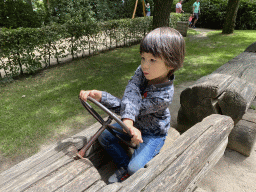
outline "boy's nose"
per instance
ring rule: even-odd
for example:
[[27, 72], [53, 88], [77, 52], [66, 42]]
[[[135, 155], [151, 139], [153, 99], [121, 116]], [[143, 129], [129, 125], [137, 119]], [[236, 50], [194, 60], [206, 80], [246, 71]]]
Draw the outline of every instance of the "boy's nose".
[[150, 67], [150, 63], [146, 61], [145, 61], [141, 63], [142, 68], [145, 69], [149, 69]]

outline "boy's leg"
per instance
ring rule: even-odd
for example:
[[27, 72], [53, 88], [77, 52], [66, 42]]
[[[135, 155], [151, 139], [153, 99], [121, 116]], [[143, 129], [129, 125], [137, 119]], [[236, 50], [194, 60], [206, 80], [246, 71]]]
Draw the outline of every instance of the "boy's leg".
[[157, 136], [152, 136], [146, 135], [148, 136], [143, 136], [143, 143], [140, 144], [139, 148], [135, 150], [128, 166], [128, 173], [131, 175], [137, 171], [141, 168], [142, 168], [155, 156], [160, 152], [160, 150], [164, 144], [166, 137], [167, 136], [155, 137]]
[[[113, 160], [119, 168], [122, 167], [126, 169], [129, 163], [130, 159], [127, 154], [125, 150], [120, 146], [119, 142], [120, 140], [113, 135], [106, 129], [99, 137], [98, 140], [99, 142], [107, 152], [113, 159]], [[116, 132], [119, 136], [128, 141], [131, 139], [127, 136], [118, 132]], [[122, 127], [117, 123], [112, 126], [115, 126], [117, 128], [122, 130]]]

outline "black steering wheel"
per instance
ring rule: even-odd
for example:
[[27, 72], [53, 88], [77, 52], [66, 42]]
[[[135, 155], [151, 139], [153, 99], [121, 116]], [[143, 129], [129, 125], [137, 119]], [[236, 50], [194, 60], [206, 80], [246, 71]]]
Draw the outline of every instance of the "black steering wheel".
[[[136, 149], [138, 146], [135, 145], [130, 142], [128, 142], [123, 139], [112, 130], [114, 130], [126, 135], [132, 138], [132, 136], [129, 129], [127, 127], [117, 116], [104, 106], [93, 98], [89, 97], [87, 99], [96, 105], [106, 113], [110, 116], [108, 118], [105, 122], [103, 119], [90, 105], [79, 97], [81, 103], [90, 114], [99, 122], [102, 126], [91, 138], [87, 143], [79, 152], [77, 155], [78, 157], [83, 158], [83, 157], [85, 153], [90, 147], [93, 143], [101, 134], [105, 129], [108, 129], [108, 131], [125, 143], [127, 145], [132, 148]], [[118, 129], [111, 125], [109, 124], [113, 121], [111, 120], [115, 120], [126, 132], [126, 133], [123, 131]]]

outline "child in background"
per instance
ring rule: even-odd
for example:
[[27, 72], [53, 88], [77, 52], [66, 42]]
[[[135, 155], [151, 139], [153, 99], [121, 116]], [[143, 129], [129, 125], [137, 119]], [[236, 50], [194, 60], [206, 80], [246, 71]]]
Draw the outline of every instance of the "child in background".
[[192, 13], [191, 16], [189, 18], [189, 27], [192, 27], [192, 21], [194, 17]]
[[[125, 135], [116, 131], [119, 136], [140, 146], [134, 152], [130, 160], [125, 150], [119, 145], [119, 139], [106, 130], [99, 136], [98, 140], [103, 147], [112, 158], [119, 169], [107, 180], [110, 183], [120, 182], [145, 166], [153, 157], [157, 155], [164, 144], [170, 125], [171, 116], [168, 107], [173, 98], [174, 90], [173, 79], [174, 81], [174, 72], [181, 67], [182, 67], [185, 53], [185, 43], [183, 37], [177, 30], [167, 27], [162, 27], [154, 30], [145, 36], [140, 45], [141, 64], [136, 70], [134, 75], [130, 80], [126, 88], [122, 99], [117, 98], [109, 93], [102, 91], [94, 90], [80, 91], [80, 98], [86, 101], [88, 96], [92, 97], [117, 114], [120, 115], [123, 122], [129, 129], [133, 137], [130, 139]], [[122, 130], [121, 126], [117, 123], [112, 125]]]

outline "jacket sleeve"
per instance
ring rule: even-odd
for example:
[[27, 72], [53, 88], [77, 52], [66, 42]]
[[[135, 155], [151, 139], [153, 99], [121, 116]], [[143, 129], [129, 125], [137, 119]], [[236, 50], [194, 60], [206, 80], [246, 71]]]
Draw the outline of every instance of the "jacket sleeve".
[[102, 94], [101, 103], [107, 108], [118, 115], [120, 115], [120, 109], [121, 103], [121, 99], [118, 98], [114, 96], [107, 92], [103, 91], [102, 90]]
[[145, 83], [145, 78], [142, 71], [140, 65], [135, 72], [134, 76], [131, 79], [126, 87], [123, 98], [122, 97], [121, 104], [121, 109], [120, 114], [122, 119], [124, 118], [128, 118], [133, 120], [134, 122], [137, 115], [138, 116], [140, 111], [142, 99], [141, 96], [141, 91], [142, 87]]

